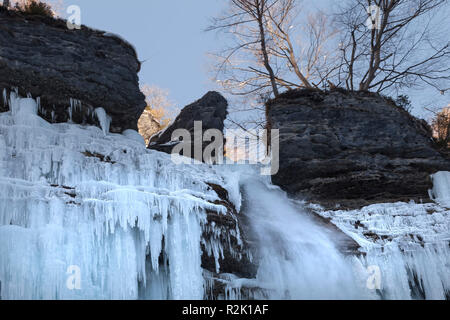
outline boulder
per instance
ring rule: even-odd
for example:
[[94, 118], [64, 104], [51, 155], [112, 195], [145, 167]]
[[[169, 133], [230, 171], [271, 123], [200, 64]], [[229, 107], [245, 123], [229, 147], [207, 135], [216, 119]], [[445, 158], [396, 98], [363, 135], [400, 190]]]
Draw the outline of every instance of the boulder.
[[[152, 138], [148, 147], [152, 149], [168, 153], [172, 153], [173, 147], [180, 141], [172, 141], [172, 135], [176, 129], [187, 129], [191, 134], [191, 141], [194, 141], [194, 122], [199, 121], [202, 123], [202, 130], [204, 132], [210, 129], [216, 129], [223, 132], [224, 128], [224, 122], [228, 113], [227, 111], [228, 103], [224, 97], [219, 93], [214, 91], [210, 91], [199, 100], [187, 106], [182, 110], [173, 123], [160, 133]], [[202, 143], [203, 149], [210, 142]], [[204, 159], [195, 159], [201, 161]], [[191, 154], [194, 155], [193, 151]]]
[[[82, 26], [80, 30], [69, 30], [64, 20], [41, 16], [27, 15], [0, 8], [0, 91], [17, 90], [20, 95], [27, 96], [40, 97], [40, 115], [46, 120], [53, 123], [72, 121], [78, 123], [99, 125], [94, 112], [96, 108], [102, 107], [111, 118], [110, 131], [119, 133], [126, 129], [137, 130], [137, 122], [146, 105], [144, 95], [140, 92], [137, 73], [140, 68], [135, 49], [129, 44], [117, 36]], [[0, 99], [0, 111], [8, 111], [3, 99]]]
[[450, 161], [438, 151], [433, 140], [430, 128], [425, 121], [417, 119], [388, 99], [377, 94], [336, 90], [329, 92], [323, 92], [312, 90], [299, 90], [288, 92], [267, 103], [269, 125], [274, 129], [280, 129], [280, 171], [272, 178], [273, 182], [295, 196], [318, 202], [326, 207], [333, 207], [337, 204], [352, 208], [379, 202], [410, 201], [429, 201], [428, 191], [432, 186], [430, 175], [438, 171], [450, 171]]

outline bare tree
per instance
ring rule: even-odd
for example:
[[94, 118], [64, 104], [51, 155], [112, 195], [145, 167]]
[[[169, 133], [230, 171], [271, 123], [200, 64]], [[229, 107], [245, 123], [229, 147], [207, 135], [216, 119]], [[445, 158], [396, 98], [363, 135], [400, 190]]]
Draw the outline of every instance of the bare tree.
[[230, 36], [232, 43], [229, 47], [215, 56], [215, 78], [225, 89], [234, 94], [241, 95], [259, 95], [265, 99], [272, 94], [277, 97], [280, 89], [309, 88], [323, 86], [325, 80], [333, 76], [338, 70], [336, 62], [332, 62], [335, 56], [328, 43], [337, 33], [330, 29], [332, 25], [324, 13], [320, 12], [313, 14], [300, 10], [301, 0], [235, 0], [230, 2], [230, 6], [227, 12], [222, 16], [213, 20], [213, 25], [206, 30], [218, 30]]
[[169, 91], [153, 85], [144, 85], [140, 88], [146, 98], [147, 106], [140, 118], [138, 122], [138, 128], [140, 133], [144, 138], [147, 144], [153, 135], [166, 127], [174, 116], [176, 112], [173, 102], [169, 98]]
[[[331, 28], [332, 23], [326, 15], [322, 12], [310, 13], [305, 16], [299, 17], [301, 11], [299, 7], [300, 0], [279, 0], [268, 12], [269, 17], [268, 22], [268, 30], [273, 42], [270, 54], [284, 60], [282, 63], [287, 65], [288, 69], [286, 73], [288, 78], [296, 78], [290, 86], [299, 88], [303, 87], [307, 88], [319, 87], [337, 70], [335, 61], [335, 57], [329, 43], [336, 35], [336, 31]], [[289, 83], [284, 80], [284, 84]], [[289, 88], [289, 84], [284, 86]]]
[[349, 0], [344, 8], [343, 13], [339, 15], [339, 21], [343, 36], [339, 45], [342, 55], [339, 67], [340, 73], [337, 81], [340, 85], [344, 85], [350, 90], [374, 91], [379, 92], [389, 89], [396, 89], [423, 84], [429, 85], [444, 93], [450, 81], [450, 45], [448, 33], [441, 33], [433, 27], [433, 23], [443, 29], [442, 21], [438, 21], [436, 17], [443, 6], [449, 3], [445, 0]]
[[[224, 80], [220, 83], [234, 93], [235, 88], [241, 89], [239, 94], [246, 94], [258, 92], [270, 86], [272, 92], [275, 96], [279, 95], [275, 72], [272, 67], [268, 51], [267, 26], [267, 12], [278, 0], [231, 0], [228, 10], [223, 16], [213, 19], [213, 25], [207, 29], [208, 31], [219, 30], [232, 35], [236, 44], [222, 52], [224, 53], [217, 56], [219, 62], [217, 68], [217, 73], [227, 74]], [[243, 66], [247, 61], [250, 66]], [[264, 71], [260, 70], [260, 66], [264, 68]]]
[[163, 124], [167, 124], [176, 111], [173, 103], [169, 97], [169, 91], [154, 85], [142, 85], [141, 90], [146, 97], [147, 109], [152, 113], [153, 117]]

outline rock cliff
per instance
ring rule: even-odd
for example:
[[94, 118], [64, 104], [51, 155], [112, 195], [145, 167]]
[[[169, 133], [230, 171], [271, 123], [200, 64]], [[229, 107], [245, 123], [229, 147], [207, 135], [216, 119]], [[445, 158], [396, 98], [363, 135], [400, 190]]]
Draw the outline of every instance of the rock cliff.
[[[102, 107], [112, 119], [110, 130], [114, 132], [121, 132], [126, 129], [137, 129], [137, 122], [146, 105], [144, 97], [139, 89], [137, 72], [141, 69], [135, 50], [131, 45], [116, 36], [82, 26], [81, 30], [69, 30], [65, 21], [41, 16], [24, 16], [17, 12], [0, 8], [0, 89], [8, 91], [15, 89], [23, 96], [30, 94], [34, 97], [40, 97], [40, 116], [52, 123], [66, 122], [70, 120], [76, 123], [98, 124], [94, 111], [95, 108]], [[0, 111], [6, 111], [7, 107], [2, 98], [0, 105]]]
[[324, 93], [311, 90], [290, 91], [267, 103], [270, 126], [275, 129], [280, 129], [280, 171], [273, 179], [274, 183], [282, 187], [292, 195], [305, 196], [310, 200], [317, 201], [326, 206], [333, 206], [339, 204], [350, 207], [360, 207], [370, 203], [414, 200], [420, 202], [429, 199], [428, 191], [432, 186], [430, 174], [440, 171], [450, 171], [450, 161], [440, 154], [435, 147], [429, 127], [425, 121], [417, 119], [382, 96], [369, 93], [352, 93], [339, 90]]

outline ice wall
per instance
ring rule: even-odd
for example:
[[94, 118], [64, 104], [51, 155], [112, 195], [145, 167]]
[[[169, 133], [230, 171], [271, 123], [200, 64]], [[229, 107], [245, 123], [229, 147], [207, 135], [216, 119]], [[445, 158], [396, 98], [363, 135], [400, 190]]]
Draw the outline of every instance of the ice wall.
[[[442, 300], [450, 297], [450, 211], [442, 206], [433, 203], [421, 204], [400, 202], [392, 204], [376, 204], [358, 210], [346, 211], [317, 211], [330, 220], [360, 244], [362, 254], [359, 259], [364, 268], [371, 268], [376, 274], [378, 284], [374, 288], [381, 299], [437, 299]], [[439, 188], [446, 188], [444, 184], [436, 184], [435, 191], [439, 194], [445, 194], [448, 190]]]
[[[450, 210], [442, 205], [450, 190], [447, 180], [450, 173], [442, 172], [435, 175], [433, 192], [439, 203], [402, 203], [376, 204], [357, 210], [323, 211], [319, 206], [290, 200], [286, 194], [257, 175], [249, 167], [241, 169], [240, 180], [244, 199], [242, 209], [248, 220], [251, 232], [258, 250], [256, 258], [259, 264], [257, 279], [239, 279], [231, 276], [223, 281], [228, 285], [226, 298], [233, 299], [378, 299], [398, 300], [403, 299], [427, 299], [444, 300], [450, 298]], [[344, 256], [336, 246], [333, 234], [326, 230], [313, 219], [310, 209], [328, 219], [349, 237], [355, 240], [360, 246], [359, 253]]]
[[224, 215], [224, 206], [212, 204], [218, 197], [204, 182], [227, 184], [224, 178], [206, 165], [177, 166], [172, 163], [169, 156], [148, 150], [139, 135], [128, 130], [124, 135], [108, 133], [108, 117], [98, 110], [97, 114], [103, 129], [72, 124], [50, 124], [37, 116], [37, 102], [32, 99], [22, 99], [11, 93], [10, 112], [0, 114], [0, 265], [1, 299], [202, 299], [204, 295], [204, 282], [201, 264], [201, 242], [207, 242], [210, 247], [220, 247], [223, 243], [211, 243], [214, 239], [201, 239], [206, 219], [206, 209]]

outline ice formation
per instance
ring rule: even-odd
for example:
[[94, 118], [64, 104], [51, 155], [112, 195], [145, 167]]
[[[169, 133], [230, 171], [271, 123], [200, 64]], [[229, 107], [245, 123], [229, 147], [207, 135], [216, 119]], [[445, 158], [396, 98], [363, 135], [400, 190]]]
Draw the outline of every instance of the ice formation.
[[[375, 267], [380, 271], [380, 285], [377, 292], [382, 299], [445, 299], [450, 297], [450, 210], [433, 203], [421, 204], [400, 202], [393, 204], [377, 204], [366, 207], [360, 210], [346, 211], [317, 211], [323, 216], [330, 219], [336, 225], [359, 243], [362, 254], [359, 259], [364, 268]], [[434, 191], [444, 195], [449, 189], [438, 189], [445, 185], [437, 184]]]
[[[0, 114], [0, 265], [1, 299], [202, 299], [204, 294], [204, 282], [201, 264], [201, 241], [214, 241], [214, 239], [201, 239], [207, 209], [223, 214], [226, 208], [212, 203], [218, 197], [204, 182], [226, 184], [222, 176], [205, 165], [175, 166], [168, 155], [147, 150], [135, 132], [128, 131], [124, 135], [114, 134], [105, 135], [107, 127], [100, 128], [70, 124], [50, 124], [37, 116], [37, 102], [31, 98], [23, 99], [12, 93], [10, 99], [10, 112]], [[66, 283], [79, 275], [82, 285], [75, 289]], [[101, 123], [105, 123], [106, 116], [97, 111]], [[220, 247], [222, 243], [208, 243], [210, 247]]]
[[96, 108], [94, 112], [99, 122], [103, 132], [105, 135], [109, 133], [111, 121], [111, 117], [107, 115], [106, 111], [102, 108]]
[[284, 192], [258, 176], [257, 172], [249, 169], [246, 176], [242, 181], [244, 197], [243, 210], [251, 223], [251, 228], [259, 249], [259, 266], [256, 279], [233, 279], [228, 285], [228, 299], [249, 298], [242, 295], [242, 288], [250, 288], [251, 298], [262, 299], [371, 299], [375, 296], [365, 287], [361, 279], [365, 274], [354, 265], [359, 263], [355, 258], [347, 257], [340, 253], [327, 232], [320, 227], [306, 212], [303, 207], [290, 200]]
[[[450, 172], [441, 172], [433, 175], [434, 187], [429, 193], [437, 203], [420, 204], [412, 203], [380, 204], [353, 211], [325, 211], [318, 207], [292, 201], [280, 190], [272, 185], [253, 166], [210, 166], [203, 164], [174, 165], [169, 155], [146, 149], [143, 139], [134, 131], [128, 130], [121, 134], [109, 134], [109, 119], [102, 108], [95, 111], [102, 128], [72, 124], [50, 124], [37, 116], [39, 102], [13, 93], [7, 99], [11, 110], [0, 115], [0, 299], [203, 299], [216, 281], [221, 282], [226, 289], [223, 299], [258, 298], [281, 299], [444, 299], [450, 295], [450, 208]], [[231, 231], [207, 222], [207, 211], [226, 214], [226, 207], [217, 204], [218, 196], [206, 183], [214, 183], [224, 187], [236, 209], [246, 216], [255, 245], [255, 261], [259, 264], [255, 279], [243, 279], [231, 274], [221, 274], [220, 260], [226, 247], [231, 251], [229, 232], [241, 242], [239, 228]], [[362, 246], [358, 255], [343, 255], [330, 236], [311, 216], [310, 209], [328, 219]], [[215, 259], [216, 274], [202, 269], [202, 248]], [[369, 287], [368, 279], [378, 267], [380, 273], [379, 286]]]
[[439, 172], [431, 176], [434, 186], [431, 192], [431, 197], [443, 206], [450, 208], [450, 172]]

